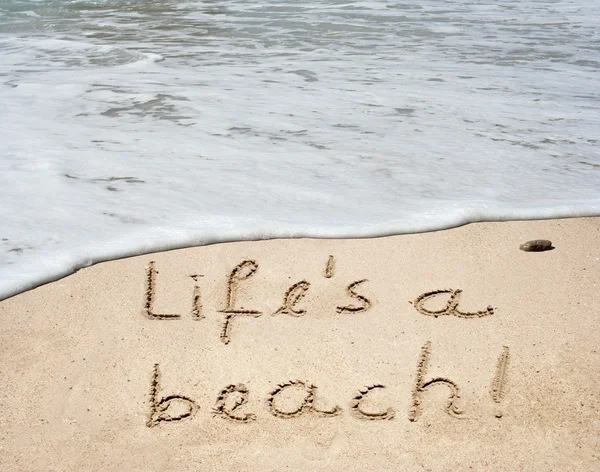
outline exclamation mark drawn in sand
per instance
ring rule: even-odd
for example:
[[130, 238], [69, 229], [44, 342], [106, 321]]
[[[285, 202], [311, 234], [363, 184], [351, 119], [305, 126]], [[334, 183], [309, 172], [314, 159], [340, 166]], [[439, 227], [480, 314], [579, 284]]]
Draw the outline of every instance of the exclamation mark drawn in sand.
[[227, 288], [228, 292], [227, 297], [227, 304], [225, 309], [219, 311], [225, 314], [225, 318], [223, 324], [220, 336], [221, 341], [225, 344], [230, 343], [230, 331], [232, 318], [239, 315], [243, 315], [255, 317], [261, 316], [262, 312], [255, 310], [249, 310], [242, 307], [236, 310], [235, 305], [239, 283], [253, 276], [258, 269], [258, 265], [255, 261], [249, 260], [245, 260], [236, 266], [232, 271], [229, 277]]
[[[192, 312], [191, 310], [192, 319], [197, 320], [204, 318], [202, 311], [201, 294], [199, 285], [195, 283], [193, 293]], [[198, 282], [198, 279], [204, 275], [196, 275], [189, 276], [196, 282]]]
[[[509, 348], [505, 345], [501, 354], [498, 360], [494, 377], [493, 379], [490, 393], [495, 403], [499, 405], [504, 398], [507, 375], [507, 371], [509, 360]], [[501, 418], [503, 415], [500, 409], [498, 408], [495, 413], [496, 418]]]
[[150, 261], [146, 269], [146, 278], [145, 301], [143, 311], [144, 316], [150, 319], [161, 320], [166, 320], [179, 319], [181, 315], [175, 314], [162, 314], [154, 313], [153, 309], [156, 290], [156, 276], [159, 272], [155, 270], [154, 261]]
[[335, 268], [335, 262], [334, 257], [333, 255], [329, 255], [329, 256], [324, 273], [325, 278], [329, 278], [333, 277]]

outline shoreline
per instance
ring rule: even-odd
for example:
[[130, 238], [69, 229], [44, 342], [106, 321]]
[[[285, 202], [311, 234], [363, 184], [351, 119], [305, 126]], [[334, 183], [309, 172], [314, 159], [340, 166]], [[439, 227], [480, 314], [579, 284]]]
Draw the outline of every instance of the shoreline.
[[[597, 397], [600, 352], [597, 347], [597, 308], [600, 304], [600, 217], [467, 224], [453, 229], [366, 239], [284, 239], [225, 243], [157, 253], [96, 264], [57, 281], [0, 301], [2, 367], [0, 465], [11, 470], [188, 470], [226, 468], [233, 470], [416, 470], [595, 470], [600, 463], [597, 450], [600, 404]], [[519, 250], [519, 245], [534, 239], [550, 239], [555, 249], [535, 254]]]
[[[105, 246], [113, 244], [119, 246], [116, 241], [107, 241], [99, 245], [103, 249], [95, 248], [96, 252], [100, 251], [103, 255], [94, 255], [90, 248], [78, 248], [86, 254], [85, 261], [76, 263], [68, 263], [69, 267], [63, 270], [52, 269], [55, 273], [38, 277], [38, 282], [24, 282], [4, 283], [0, 279], [0, 302], [50, 283], [56, 282], [81, 270], [98, 264], [125, 259], [150, 255], [158, 253], [209, 246], [220, 244], [282, 240], [300, 240], [304, 239], [325, 240], [366, 240], [408, 235], [425, 234], [451, 230], [469, 225], [491, 223], [504, 223], [528, 221], [538, 221], [600, 218], [593, 209], [578, 216], [571, 216], [571, 211], [564, 211], [565, 216], [556, 216], [557, 212], [555, 208], [548, 217], [503, 219], [475, 220], [471, 217], [465, 217], [464, 221], [438, 225], [428, 225], [412, 231], [398, 233], [393, 231], [382, 230], [366, 232], [370, 234], [361, 235], [359, 231], [351, 231], [349, 236], [340, 235], [332, 236], [324, 235], [320, 236], [299, 230], [290, 230], [291, 235], [278, 235], [276, 231], [254, 230], [249, 231], [246, 239], [235, 235], [221, 237], [217, 239], [212, 236], [205, 237], [201, 244], [190, 242], [190, 236], [183, 237], [183, 241], [167, 244], [156, 242], [146, 244], [156, 249], [148, 250], [128, 249], [124, 247], [114, 251], [105, 251]], [[76, 257], [75, 254], [67, 254], [59, 253], [59, 257], [70, 260]], [[157, 234], [148, 239], [152, 241], [161, 241], [161, 235]], [[34, 270], [26, 265], [25, 269], [29, 274]], [[274, 236], [264, 237], [272, 232]], [[15, 285], [17, 288], [8, 288]]]

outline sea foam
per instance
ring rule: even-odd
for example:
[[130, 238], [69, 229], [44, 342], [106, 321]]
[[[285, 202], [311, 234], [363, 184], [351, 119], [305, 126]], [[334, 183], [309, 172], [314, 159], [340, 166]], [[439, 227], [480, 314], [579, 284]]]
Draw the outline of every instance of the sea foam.
[[154, 251], [226, 241], [283, 237], [364, 237], [435, 230], [477, 221], [600, 215], [599, 102], [600, 83], [597, 17], [594, 1], [511, 1], [467, 3], [456, 0], [394, 1], [204, 1], [22, 1], [4, 1], [0, 7], [0, 256], [0, 300], [96, 262]]

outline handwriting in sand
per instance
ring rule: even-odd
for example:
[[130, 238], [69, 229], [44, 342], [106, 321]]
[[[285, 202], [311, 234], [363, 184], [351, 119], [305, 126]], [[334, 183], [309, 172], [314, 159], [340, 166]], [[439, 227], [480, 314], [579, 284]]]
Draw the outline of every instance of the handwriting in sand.
[[[264, 403], [266, 412], [277, 418], [290, 419], [303, 415], [315, 415], [326, 418], [332, 418], [343, 414], [345, 408], [320, 396], [316, 385], [304, 380], [288, 380], [277, 385], [266, 394]], [[461, 400], [460, 389], [456, 382], [446, 377], [428, 377], [428, 366], [432, 348], [432, 343], [428, 341], [422, 346], [414, 377], [410, 410], [405, 418], [412, 422], [418, 421], [422, 413], [424, 397], [428, 391], [437, 386], [445, 387], [447, 391], [447, 399], [443, 410], [453, 418], [469, 418], [468, 412], [458, 404]], [[152, 428], [163, 423], [176, 422], [192, 419], [201, 408], [190, 396], [181, 394], [170, 394], [165, 396], [161, 394], [161, 372], [159, 364], [155, 364], [152, 372], [149, 400], [150, 405], [147, 426]], [[219, 391], [212, 410], [213, 414], [238, 423], [247, 423], [255, 421], [260, 417], [256, 412], [244, 411], [250, 395], [250, 390], [243, 384], [230, 384]], [[368, 409], [363, 408], [363, 402], [386, 386], [379, 384], [370, 384], [358, 388], [347, 405], [347, 411], [354, 417], [360, 420], [393, 420], [397, 415], [393, 406], [385, 404], [373, 407], [373, 401]], [[504, 396], [508, 376], [509, 348], [504, 345], [498, 359], [491, 381], [489, 393], [496, 407], [500, 405]], [[497, 408], [493, 415], [499, 418], [503, 415]]]
[[[263, 316], [265, 311], [259, 307], [246, 308], [238, 296], [240, 286], [256, 275], [259, 270], [259, 264], [254, 260], [244, 260], [232, 269], [225, 282], [227, 290], [223, 308], [218, 310], [222, 317], [220, 339], [225, 344], [229, 344], [232, 338], [233, 322], [237, 316], [257, 318]], [[462, 311], [459, 307], [462, 289], [438, 289], [421, 294], [411, 303], [417, 312], [423, 315], [436, 317], [443, 316], [454, 316], [460, 318], [479, 318], [495, 314], [492, 306], [473, 312]], [[281, 305], [272, 315], [305, 316], [308, 312], [307, 307], [303, 306], [302, 301], [311, 288], [311, 283], [304, 279], [291, 285], [283, 295]], [[357, 314], [366, 312], [372, 308], [373, 302], [363, 291], [363, 284], [368, 283], [367, 278], [350, 281], [346, 286], [347, 301], [339, 303], [335, 310], [339, 314]], [[154, 262], [150, 262], [146, 268], [145, 291], [143, 313], [146, 318], [153, 320], [178, 320], [182, 318], [182, 314], [158, 313], [154, 310], [158, 273]], [[191, 319], [201, 320], [205, 317], [201, 298], [200, 275], [195, 274], [190, 276], [195, 281], [191, 297]], [[329, 255], [323, 275], [328, 279], [333, 277], [335, 272], [335, 258]], [[430, 301], [440, 297], [447, 297], [447, 303], [440, 309], [428, 308]]]
[[[288, 419], [311, 414], [327, 418], [341, 415], [345, 411], [343, 407], [320, 397], [317, 386], [308, 381], [300, 380], [289, 380], [275, 386], [265, 397], [266, 412], [277, 418]], [[259, 318], [268, 310], [257, 306], [248, 307], [240, 295], [240, 287], [257, 274], [260, 269], [259, 262], [247, 258], [232, 268], [224, 282], [226, 286], [226, 295], [221, 309], [217, 310], [221, 317], [220, 341], [226, 345], [231, 342], [235, 318], [240, 317]], [[416, 423], [422, 414], [423, 400], [429, 390], [438, 386], [447, 390], [447, 399], [443, 411], [455, 418], [465, 418], [465, 412], [461, 406], [460, 388], [456, 382], [446, 377], [428, 377], [428, 367], [431, 354], [431, 342], [427, 341], [421, 348], [413, 383], [410, 409], [407, 413], [407, 419]], [[161, 368], [155, 363], [150, 384], [150, 411], [147, 424], [151, 428], [163, 423], [192, 419], [201, 407], [191, 397], [181, 394], [161, 395]], [[465, 311], [459, 307], [462, 293], [461, 289], [438, 289], [423, 293], [410, 302], [418, 314], [432, 317], [449, 316], [466, 319], [476, 319], [494, 314], [494, 307], [488, 306], [478, 311]], [[230, 384], [220, 390], [212, 410], [215, 415], [239, 423], [249, 423], [257, 420], [258, 414], [245, 410], [251, 393], [245, 384]], [[348, 403], [347, 410], [353, 417], [363, 420], [391, 420], [397, 417], [395, 408], [390, 405], [372, 406], [377, 403], [377, 392], [386, 388], [383, 384], [373, 383], [359, 387]], [[279, 308], [270, 314], [297, 317], [306, 316], [311, 309], [302, 301], [311, 289], [310, 281], [303, 279], [291, 284], [283, 294]], [[373, 300], [363, 288], [363, 284], [369, 283], [367, 279], [357, 279], [346, 283], [346, 300], [338, 304], [335, 309], [338, 314], [353, 315], [367, 312], [373, 305]], [[146, 268], [145, 291], [143, 315], [150, 320], [180, 320], [183, 315], [174, 313], [157, 313], [154, 308], [158, 272], [153, 261]], [[497, 408], [504, 398], [510, 350], [505, 346], [500, 355], [491, 381], [490, 395]], [[189, 315], [193, 320], [201, 320], [205, 317], [202, 299], [200, 282], [202, 275], [195, 274], [190, 276], [194, 280]], [[322, 275], [329, 280], [335, 275], [335, 258], [330, 255]], [[496, 407], [495, 416], [499, 418], [503, 415]], [[365, 401], [371, 406], [365, 408]]]

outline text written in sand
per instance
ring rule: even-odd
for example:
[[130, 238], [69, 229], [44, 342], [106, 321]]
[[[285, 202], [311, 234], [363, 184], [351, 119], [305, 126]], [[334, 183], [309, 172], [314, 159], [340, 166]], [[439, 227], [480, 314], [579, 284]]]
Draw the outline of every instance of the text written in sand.
[[[229, 344], [232, 338], [234, 320], [238, 317], [259, 318], [267, 312], [261, 307], [246, 307], [239, 295], [240, 287], [256, 275], [260, 268], [258, 262], [249, 259], [241, 262], [232, 269], [224, 282], [227, 288], [223, 308], [217, 311], [221, 318], [221, 328], [219, 336], [222, 343]], [[423, 293], [410, 302], [418, 313], [432, 317], [449, 316], [469, 319], [489, 316], [494, 314], [494, 308], [489, 306], [477, 311], [464, 311], [459, 306], [462, 293], [461, 289], [438, 289]], [[270, 315], [287, 315], [293, 317], [301, 317], [307, 315], [309, 311], [302, 301], [311, 289], [310, 281], [303, 279], [294, 283], [283, 293], [280, 307]], [[372, 308], [373, 300], [362, 290], [368, 279], [349, 280], [345, 289], [345, 299], [336, 306], [337, 314], [357, 314], [366, 312]], [[160, 313], [155, 311], [154, 304], [157, 288], [157, 272], [154, 262], [150, 262], [146, 268], [144, 305], [142, 313], [149, 320], [179, 320], [185, 315], [173, 313]], [[190, 275], [195, 282], [191, 295], [191, 308], [189, 316], [195, 320], [201, 320], [205, 317], [201, 296], [200, 275]], [[328, 257], [323, 276], [329, 279], [334, 276], [335, 261], [332, 255]], [[440, 309], [439, 299], [447, 300]]]
[[[393, 405], [378, 404], [377, 391], [386, 388], [383, 384], [369, 384], [358, 387], [344, 407], [319, 395], [318, 387], [309, 381], [294, 379], [279, 383], [268, 392], [264, 392], [264, 414], [283, 419], [290, 419], [305, 415], [314, 415], [326, 418], [334, 418], [347, 412], [356, 419], [373, 421], [394, 419], [398, 416]], [[414, 376], [410, 408], [404, 417], [412, 422], [417, 422], [422, 413], [424, 399], [427, 393], [435, 387], [443, 387], [447, 395], [443, 411], [452, 417], [459, 419], [471, 417], [462, 401], [459, 385], [454, 381], [446, 377], [428, 377], [428, 367], [432, 349], [432, 343], [428, 341], [422, 346]], [[161, 370], [159, 364], [154, 364], [150, 384], [149, 413], [146, 425], [151, 428], [164, 423], [169, 423], [192, 419], [201, 407], [189, 395], [178, 394], [161, 395]], [[227, 385], [218, 392], [212, 410], [213, 414], [234, 422], [245, 423], [256, 421], [259, 416], [257, 412], [245, 410], [251, 393], [246, 385], [239, 383]], [[489, 393], [492, 405], [499, 405], [504, 397], [507, 379], [507, 371], [509, 359], [509, 348], [505, 346], [501, 352], [491, 378]], [[494, 416], [500, 418], [502, 413], [495, 409]]]
[[[391, 420], [398, 417], [394, 405], [379, 404], [378, 393], [387, 387], [380, 383], [367, 383], [358, 387], [345, 406], [320, 396], [317, 385], [307, 380], [292, 379], [284, 381], [263, 394], [265, 413], [277, 418], [289, 419], [304, 415], [315, 415], [327, 418], [339, 417], [345, 411], [358, 420]], [[290, 284], [281, 295], [281, 303], [275, 311], [259, 306], [260, 294], [250, 299], [243, 299], [250, 293], [245, 289], [261, 269], [257, 260], [246, 259], [230, 269], [223, 282], [226, 289], [220, 308], [214, 311], [221, 321], [218, 336], [222, 344], [229, 345], [235, 333], [234, 321], [239, 317], [258, 318], [266, 314], [298, 318], [310, 315], [311, 309], [304, 299], [314, 286], [307, 277]], [[461, 402], [461, 392], [458, 383], [446, 377], [428, 375], [428, 368], [433, 344], [427, 340], [418, 356], [409, 408], [405, 418], [416, 423], [422, 414], [423, 400], [429, 391], [438, 386], [447, 396], [443, 411], [451, 417], [461, 419], [469, 416]], [[161, 384], [161, 366], [157, 362], [152, 369], [147, 427], [192, 419], [201, 408], [191, 396], [178, 393], [163, 396]], [[465, 319], [476, 319], [493, 315], [495, 310], [491, 305], [475, 311], [468, 311], [461, 308], [462, 289], [435, 289], [421, 294], [409, 302], [418, 314], [437, 318], [443, 316]], [[202, 296], [202, 275], [191, 275], [194, 285], [190, 295], [190, 310], [188, 314], [155, 311], [158, 272], [153, 261], [146, 266], [143, 314], [148, 320], [165, 321], [180, 320], [187, 317], [198, 322], [206, 317]], [[212, 410], [213, 414], [237, 423], [248, 423], [258, 420], [259, 412], [247, 411], [251, 392], [244, 383], [232, 383], [219, 390]], [[337, 315], [354, 316], [368, 312], [373, 306], [375, 298], [368, 289], [368, 280], [364, 278], [344, 281], [345, 293], [341, 293], [335, 308]], [[494, 415], [499, 418], [503, 415], [497, 409], [504, 397], [510, 349], [504, 346], [490, 380], [489, 392], [492, 405], [497, 406]], [[335, 258], [330, 255], [325, 263], [322, 275], [326, 280], [335, 277]]]

